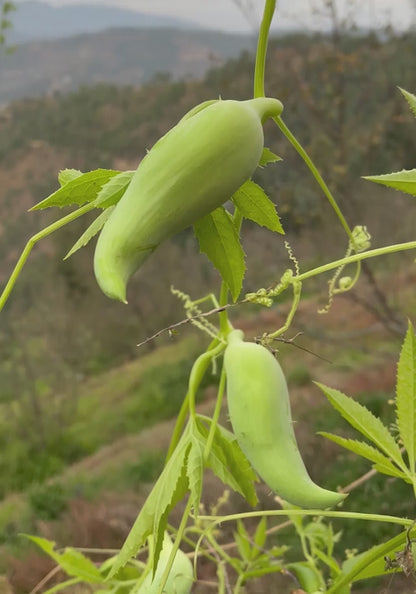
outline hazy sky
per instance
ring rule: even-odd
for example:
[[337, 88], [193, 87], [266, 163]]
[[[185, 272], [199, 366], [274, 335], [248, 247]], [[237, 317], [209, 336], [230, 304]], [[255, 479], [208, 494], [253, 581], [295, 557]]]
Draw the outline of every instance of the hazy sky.
[[[176, 16], [194, 21], [210, 27], [232, 30], [248, 30], [250, 20], [254, 25], [258, 25], [265, 0], [44, 0], [53, 5], [72, 4], [108, 4], [140, 11]], [[380, 28], [388, 22], [392, 23], [395, 28], [407, 28], [411, 22], [416, 22], [416, 0], [337, 0], [340, 16], [350, 13], [356, 15], [355, 20], [361, 25]], [[275, 20], [277, 27], [287, 27], [296, 24], [301, 27], [316, 28], [324, 21], [312, 17], [311, 7], [322, 6], [324, 0], [277, 0], [278, 12], [279, 16]], [[247, 8], [248, 18], [244, 18], [242, 11], [238, 8], [238, 4]]]

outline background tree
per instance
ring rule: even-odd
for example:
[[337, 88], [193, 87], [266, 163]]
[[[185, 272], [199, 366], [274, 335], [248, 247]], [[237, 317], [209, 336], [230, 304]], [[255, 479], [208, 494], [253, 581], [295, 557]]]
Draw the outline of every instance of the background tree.
[[8, 0], [2, 0], [0, 7], [0, 46], [5, 46], [7, 41], [7, 32], [12, 26], [12, 22], [10, 18], [11, 13], [17, 8], [14, 3]]

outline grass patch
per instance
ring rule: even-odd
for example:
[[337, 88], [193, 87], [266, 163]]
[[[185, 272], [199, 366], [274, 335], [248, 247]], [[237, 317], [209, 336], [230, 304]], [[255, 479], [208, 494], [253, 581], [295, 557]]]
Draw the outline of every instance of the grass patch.
[[[136, 360], [86, 381], [80, 389], [77, 409], [73, 417], [63, 420], [61, 426], [51, 426], [44, 442], [36, 449], [36, 444], [26, 442], [14, 431], [10, 431], [7, 423], [6, 410], [0, 408], [0, 426], [4, 427], [0, 457], [0, 496], [7, 496], [8, 492], [24, 490], [31, 485], [39, 485], [62, 472], [66, 466], [77, 461], [128, 434], [134, 434], [161, 421], [175, 416], [186, 393], [189, 375], [193, 361], [199, 353], [200, 347], [197, 337], [189, 337], [172, 345], [162, 347]], [[45, 392], [40, 398], [41, 407], [46, 410], [59, 395]], [[201, 388], [218, 381], [208, 373]], [[198, 396], [202, 397], [202, 389]]]
[[[71, 428], [72, 439], [85, 451], [93, 452], [103, 445], [110, 443], [120, 436], [131, 433], [135, 433], [160, 421], [170, 418], [176, 414], [186, 393], [189, 375], [196, 349], [188, 340], [185, 344], [180, 343], [174, 347], [164, 347], [144, 358], [124, 366], [119, 370], [106, 374], [96, 381], [93, 389], [80, 400], [80, 407], [76, 421]], [[217, 382], [216, 378], [207, 373], [202, 389], [208, 385]]]
[[64, 516], [72, 497], [81, 497], [90, 501], [98, 501], [102, 493], [109, 492], [136, 492], [141, 486], [154, 482], [158, 477], [163, 467], [166, 453], [162, 451], [152, 450], [143, 451], [133, 460], [106, 468], [104, 466], [98, 473], [90, 473], [83, 471], [69, 479], [45, 484], [34, 485], [24, 493], [4, 501], [0, 504], [0, 571], [7, 571], [7, 558], [11, 555], [19, 558], [25, 554], [30, 545], [29, 541], [21, 537], [21, 533], [27, 533], [34, 534], [38, 533], [37, 524], [39, 520], [56, 523]]
[[91, 500], [98, 498], [102, 492], [110, 491], [114, 492], [121, 491], [137, 491], [143, 484], [155, 482], [163, 468], [167, 452], [155, 450], [141, 451], [136, 460], [127, 460], [119, 464], [104, 468], [92, 473], [81, 471], [64, 482], [66, 491], [85, 498]]

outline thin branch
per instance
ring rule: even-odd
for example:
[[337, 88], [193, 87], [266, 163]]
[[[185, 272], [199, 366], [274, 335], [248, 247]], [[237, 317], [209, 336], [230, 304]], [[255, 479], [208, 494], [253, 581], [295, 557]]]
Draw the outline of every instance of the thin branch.
[[175, 329], [188, 323], [192, 323], [195, 319], [204, 318], [217, 313], [224, 311], [229, 308], [237, 305], [243, 302], [238, 302], [240, 303], [229, 304], [213, 309], [207, 312], [202, 313], [188, 318], [164, 328], [160, 330], [135, 346], [140, 347], [154, 340], [163, 334], [167, 332], [171, 332]]

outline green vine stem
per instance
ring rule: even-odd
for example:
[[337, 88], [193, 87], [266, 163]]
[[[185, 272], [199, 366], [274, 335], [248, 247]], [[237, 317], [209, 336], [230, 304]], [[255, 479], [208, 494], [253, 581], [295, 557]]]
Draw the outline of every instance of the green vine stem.
[[390, 523], [400, 525], [404, 527], [408, 527], [414, 525], [414, 520], [395, 516], [357, 512], [353, 512], [329, 510], [294, 509], [288, 510], [272, 510], [247, 512], [221, 516], [212, 516], [198, 515], [198, 520], [204, 522], [211, 523], [211, 525], [219, 525], [223, 523], [251, 518], [260, 518], [264, 516], [276, 517], [287, 516], [316, 516], [341, 519], [352, 519], [366, 521]]
[[407, 250], [416, 249], [416, 241], [411, 241], [387, 246], [355, 254], [323, 265], [301, 274], [295, 278], [302, 283], [305, 280], [332, 270], [337, 268], [340, 266], [345, 266], [352, 263], [359, 262], [364, 259], [371, 258]]
[[298, 277], [293, 277], [291, 284], [293, 291], [293, 295], [292, 304], [284, 325], [275, 332], [266, 335], [267, 340], [269, 341], [279, 337], [286, 332], [289, 328], [297, 311], [300, 301], [302, 288], [302, 284]]
[[200, 537], [200, 541], [205, 538], [208, 542], [212, 548], [217, 554], [219, 558], [226, 562], [231, 568], [233, 564], [233, 558], [227, 554], [223, 546], [220, 545], [216, 540], [213, 534], [209, 531], [205, 533], [202, 533]]
[[302, 524], [297, 524], [299, 523], [295, 522], [293, 524], [297, 533], [299, 537], [302, 551], [305, 558], [309, 563], [311, 568], [317, 576], [322, 577], [318, 569], [314, 558], [309, 549], [307, 538], [305, 531]]
[[[254, 83], [254, 97], [261, 97], [265, 96], [265, 72], [267, 51], [269, 35], [271, 24], [276, 8], [276, 0], [266, 0], [259, 32], [255, 64]], [[341, 223], [350, 241], [354, 244], [354, 239], [350, 228], [336, 201], [312, 160], [302, 146], [283, 121], [281, 117], [273, 118], [276, 124], [304, 161], [332, 207]]]
[[2, 310], [10, 295], [12, 290], [31, 251], [36, 243], [47, 236], [95, 208], [94, 203], [89, 203], [56, 221], [31, 237], [27, 242], [15, 266], [3, 291], [0, 296], [0, 311]]
[[223, 398], [225, 390], [225, 385], [226, 379], [225, 372], [223, 366], [221, 373], [217, 396], [216, 403], [206, 443], [204, 453], [204, 462], [206, 462], [209, 456], [215, 436], [216, 431], [221, 410]]
[[[231, 328], [228, 316], [228, 313], [226, 309], [223, 309], [219, 314], [220, 325], [220, 329], [221, 333], [224, 337], [230, 332]], [[223, 280], [222, 282], [220, 292], [219, 304], [221, 308], [225, 307], [228, 303], [229, 290], [227, 286]]]
[[184, 399], [177, 417], [166, 459], [166, 463], [169, 460], [179, 441], [185, 424], [188, 411], [190, 412], [191, 416], [195, 417], [195, 399], [196, 393], [209, 365], [215, 357], [219, 355], [224, 350], [225, 345], [216, 338], [204, 353], [199, 356], [195, 361], [192, 368], [189, 379], [188, 390]]
[[234, 588], [233, 594], [240, 594], [242, 586], [243, 586], [245, 580], [245, 576], [244, 574], [240, 574], [238, 577], [237, 581]]
[[265, 6], [264, 8], [262, 21], [260, 27], [257, 47], [254, 78], [254, 89], [253, 94], [254, 98], [265, 96], [265, 88], [264, 84], [266, 59], [269, 33], [272, 19], [276, 8], [276, 0], [266, 0]]
[[312, 160], [300, 143], [289, 129], [280, 116], [279, 117], [273, 118], [273, 120], [287, 139], [302, 158], [320, 187], [336, 214], [352, 245], [355, 245], [353, 234], [335, 199]]
[[221, 342], [214, 347], [210, 349], [198, 357], [193, 366], [190, 374], [188, 391], [187, 395], [189, 404], [189, 411], [192, 418], [195, 418], [196, 414], [196, 395], [197, 391], [209, 365], [215, 357], [216, 357], [225, 349], [225, 344]]

